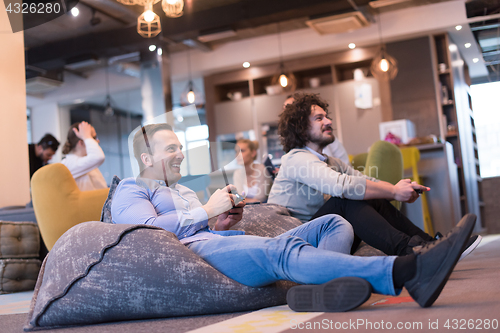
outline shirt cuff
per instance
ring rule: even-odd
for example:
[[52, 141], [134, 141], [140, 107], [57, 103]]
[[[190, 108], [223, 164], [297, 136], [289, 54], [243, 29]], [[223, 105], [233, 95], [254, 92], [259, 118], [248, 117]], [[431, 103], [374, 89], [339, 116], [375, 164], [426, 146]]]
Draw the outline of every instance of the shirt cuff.
[[197, 223], [206, 221], [206, 223], [204, 223], [204, 226], [208, 225], [208, 216], [205, 210], [201, 207], [198, 207], [190, 211], [190, 213], [192, 217], [196, 224]]
[[86, 145], [90, 142], [92, 144], [96, 144], [98, 145], [97, 141], [95, 139], [91, 138], [86, 138], [88, 139], [83, 140]]

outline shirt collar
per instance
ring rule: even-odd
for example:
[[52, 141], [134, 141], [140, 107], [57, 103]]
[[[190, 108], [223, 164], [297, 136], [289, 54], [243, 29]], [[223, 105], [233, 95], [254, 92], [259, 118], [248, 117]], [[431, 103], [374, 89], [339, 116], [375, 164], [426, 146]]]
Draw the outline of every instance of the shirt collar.
[[[166, 184], [164, 180], [160, 180], [145, 178], [139, 177], [136, 179], [136, 183], [140, 186], [145, 187], [152, 189], [154, 189], [162, 186], [166, 187]], [[175, 189], [178, 183], [175, 183], [171, 185], [170, 184], [169, 188]]]
[[306, 146], [305, 148], [318, 157], [321, 161], [325, 162], [327, 160], [327, 156], [324, 155], [317, 152]]

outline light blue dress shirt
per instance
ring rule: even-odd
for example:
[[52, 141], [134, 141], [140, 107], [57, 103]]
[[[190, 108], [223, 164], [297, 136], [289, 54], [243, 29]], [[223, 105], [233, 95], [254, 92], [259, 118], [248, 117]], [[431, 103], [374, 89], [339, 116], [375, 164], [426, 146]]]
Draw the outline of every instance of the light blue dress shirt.
[[141, 178], [126, 178], [119, 183], [112, 200], [111, 211], [113, 223], [120, 224], [146, 224], [160, 227], [175, 234], [181, 242], [185, 245], [195, 241], [205, 240], [225, 236], [245, 234], [244, 232], [235, 230], [219, 231], [210, 230], [208, 226], [208, 216], [195, 192], [184, 186], [176, 183], [167, 187], [164, 181]]

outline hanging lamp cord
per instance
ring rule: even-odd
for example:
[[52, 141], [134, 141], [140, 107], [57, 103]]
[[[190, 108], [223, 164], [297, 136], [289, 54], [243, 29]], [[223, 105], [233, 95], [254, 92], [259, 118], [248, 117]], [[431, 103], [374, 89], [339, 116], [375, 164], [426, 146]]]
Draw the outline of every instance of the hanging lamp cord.
[[381, 48], [384, 52], [385, 51], [385, 47], [383, 43], [382, 33], [381, 24], [381, 15], [379, 10], [378, 12], [378, 27], [379, 37]]
[[106, 68], [105, 73], [106, 91], [106, 97], [108, 102], [110, 103], [109, 83], [109, 63], [107, 59], [106, 60]]
[[277, 27], [278, 43], [279, 51], [280, 67], [283, 72], [283, 60], [282, 47], [281, 34], [280, 29], [279, 22], [277, 22]]
[[191, 70], [191, 65], [190, 54], [190, 50], [189, 48], [187, 54], [188, 70], [189, 79], [190, 85], [192, 81]]

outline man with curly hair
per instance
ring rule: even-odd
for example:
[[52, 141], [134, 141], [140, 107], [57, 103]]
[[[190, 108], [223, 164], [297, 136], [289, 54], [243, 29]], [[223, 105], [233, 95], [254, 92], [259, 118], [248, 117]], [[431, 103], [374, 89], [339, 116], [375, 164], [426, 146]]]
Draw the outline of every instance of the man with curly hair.
[[[323, 148], [322, 153], [326, 155], [334, 157], [339, 159], [345, 163], [349, 165], [350, 165], [349, 156], [345, 148], [341, 142], [337, 140], [334, 140], [334, 141]], [[292, 104], [294, 100], [293, 95], [292, 93], [292, 95], [288, 95], [287, 98], [283, 104], [283, 111], [287, 104]]]
[[[395, 200], [411, 203], [418, 199], [419, 195], [417, 191], [427, 191], [431, 189], [404, 178], [395, 185], [366, 176], [338, 159], [322, 154], [323, 148], [335, 140], [332, 129], [332, 123], [328, 116], [328, 104], [317, 95], [309, 93], [294, 93], [292, 104], [287, 104], [280, 116], [278, 130], [286, 154], [282, 157], [280, 170], [272, 187], [268, 202], [286, 207], [292, 215], [306, 222], [326, 214], [338, 214], [350, 222], [356, 235], [351, 251], [355, 251], [361, 240], [389, 255], [405, 255], [413, 253], [413, 248], [434, 241], [433, 237], [425, 233], [394, 207], [388, 200]], [[468, 254], [480, 241], [474, 235], [463, 254]]]

